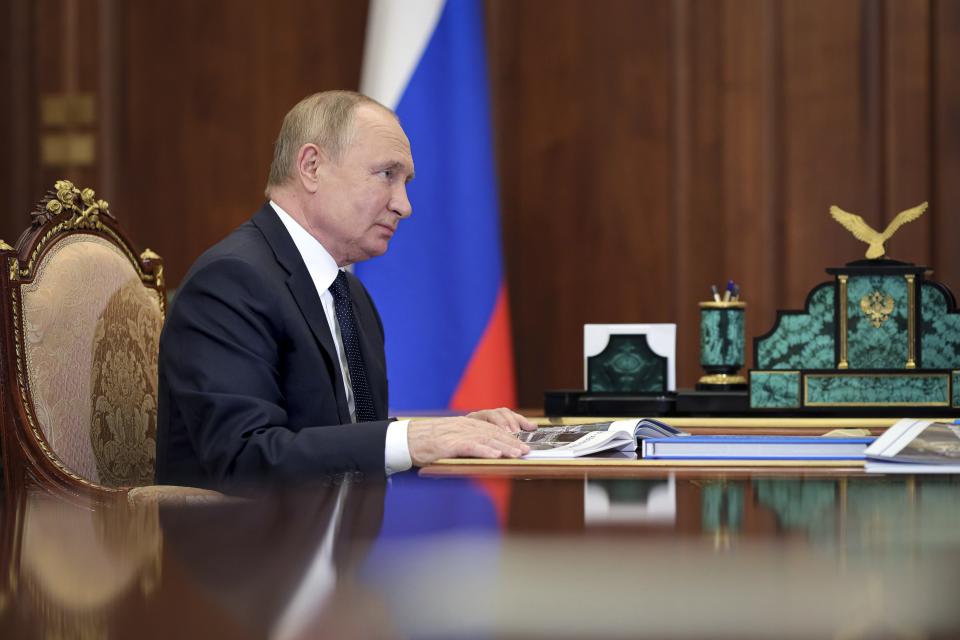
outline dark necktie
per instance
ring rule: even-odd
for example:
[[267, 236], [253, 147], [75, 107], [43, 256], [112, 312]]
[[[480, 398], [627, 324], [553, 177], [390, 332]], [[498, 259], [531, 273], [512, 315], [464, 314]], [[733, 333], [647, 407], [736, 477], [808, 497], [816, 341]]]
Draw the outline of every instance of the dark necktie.
[[352, 306], [352, 300], [345, 272], [338, 270], [338, 275], [329, 290], [333, 296], [335, 304], [335, 311], [347, 360], [354, 401], [357, 422], [372, 421], [376, 419], [364, 364], [360, 351], [357, 328]]

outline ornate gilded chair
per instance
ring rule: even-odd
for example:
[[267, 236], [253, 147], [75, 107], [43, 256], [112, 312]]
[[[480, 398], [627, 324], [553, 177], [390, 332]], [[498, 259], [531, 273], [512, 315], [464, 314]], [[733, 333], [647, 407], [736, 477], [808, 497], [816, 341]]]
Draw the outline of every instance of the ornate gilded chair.
[[159, 337], [166, 309], [161, 258], [148, 249], [138, 255], [118, 226], [107, 202], [96, 198], [92, 189], [79, 189], [63, 179], [39, 204], [27, 229], [14, 247], [0, 241], [2, 314], [0, 320], [2, 366], [0, 372], [2, 415], [2, 451], [6, 484], [12, 488], [32, 483], [74, 490], [115, 491], [153, 483], [157, 402], [157, 364]]

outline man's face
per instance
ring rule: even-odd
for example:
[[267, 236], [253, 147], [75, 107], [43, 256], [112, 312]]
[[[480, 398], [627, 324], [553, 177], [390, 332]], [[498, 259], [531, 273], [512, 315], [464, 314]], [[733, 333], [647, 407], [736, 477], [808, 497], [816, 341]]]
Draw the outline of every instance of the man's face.
[[358, 262], [384, 254], [400, 220], [410, 215], [412, 210], [406, 191], [406, 185], [413, 178], [414, 168], [409, 141], [393, 115], [377, 107], [361, 104], [354, 113], [354, 134], [339, 162], [325, 158], [318, 166], [317, 191], [312, 194], [307, 210], [307, 221], [313, 233], [340, 265]]

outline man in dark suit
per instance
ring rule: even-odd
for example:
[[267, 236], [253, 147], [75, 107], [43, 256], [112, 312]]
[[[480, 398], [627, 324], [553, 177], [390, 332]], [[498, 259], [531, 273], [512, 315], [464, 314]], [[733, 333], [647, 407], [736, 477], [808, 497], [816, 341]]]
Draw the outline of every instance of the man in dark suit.
[[368, 98], [348, 91], [319, 93], [302, 100], [286, 116], [275, 147], [266, 193], [269, 200], [253, 218], [198, 258], [181, 285], [163, 331], [160, 348], [157, 453], [157, 482], [223, 487], [238, 483], [280, 482], [348, 472], [383, 475], [446, 457], [517, 457], [529, 451], [511, 432], [536, 428], [524, 418], [506, 409], [482, 411], [459, 417], [398, 421], [389, 419], [383, 327], [372, 300], [360, 281], [341, 267], [383, 254], [400, 221], [412, 213], [405, 187], [415, 172], [409, 143], [394, 113]]

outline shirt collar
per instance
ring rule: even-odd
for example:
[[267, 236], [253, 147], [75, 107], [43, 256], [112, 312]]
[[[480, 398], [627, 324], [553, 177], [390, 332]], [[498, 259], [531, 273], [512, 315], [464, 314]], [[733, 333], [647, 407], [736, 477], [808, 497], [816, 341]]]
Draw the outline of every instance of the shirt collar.
[[317, 289], [321, 294], [331, 286], [338, 274], [339, 268], [334, 259], [316, 238], [312, 235], [277, 204], [273, 200], [269, 202], [286, 228], [299, 252]]

